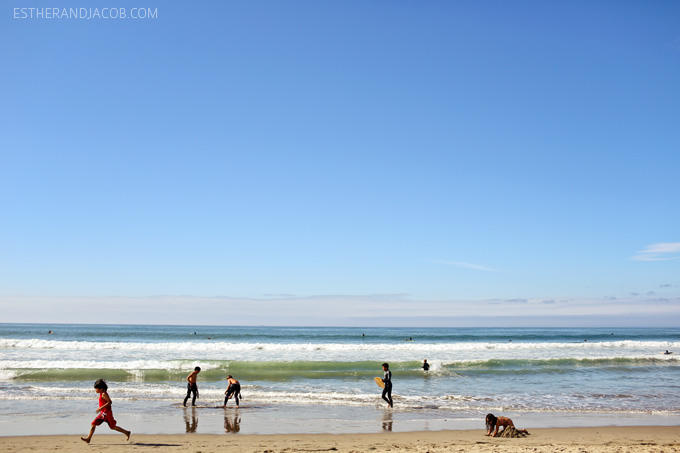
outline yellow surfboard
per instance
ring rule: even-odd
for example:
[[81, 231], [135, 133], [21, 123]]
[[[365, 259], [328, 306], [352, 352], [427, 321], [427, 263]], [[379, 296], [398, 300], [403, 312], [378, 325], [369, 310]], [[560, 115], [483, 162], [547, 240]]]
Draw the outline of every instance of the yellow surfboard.
[[374, 379], [376, 383], [380, 388], [384, 388], [385, 386], [385, 385], [381, 377], [375, 377]]

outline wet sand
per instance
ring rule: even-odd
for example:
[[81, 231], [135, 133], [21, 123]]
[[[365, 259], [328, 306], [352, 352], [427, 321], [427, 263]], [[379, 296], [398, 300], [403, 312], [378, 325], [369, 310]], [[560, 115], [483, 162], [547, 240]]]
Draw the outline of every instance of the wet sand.
[[89, 445], [80, 440], [80, 436], [29, 436], [0, 438], [0, 450], [5, 452], [80, 451], [103, 451], [108, 453], [149, 451], [207, 453], [233, 451], [248, 453], [338, 452], [343, 453], [401, 451], [429, 453], [460, 452], [489, 452], [518, 453], [522, 452], [607, 453], [633, 453], [680, 452], [680, 426], [595, 427], [581, 428], [547, 428], [530, 430], [530, 437], [513, 439], [486, 437], [484, 430], [463, 430], [362, 434], [294, 434], [260, 435], [227, 434], [137, 435], [133, 434], [128, 442], [123, 434], [96, 433]]

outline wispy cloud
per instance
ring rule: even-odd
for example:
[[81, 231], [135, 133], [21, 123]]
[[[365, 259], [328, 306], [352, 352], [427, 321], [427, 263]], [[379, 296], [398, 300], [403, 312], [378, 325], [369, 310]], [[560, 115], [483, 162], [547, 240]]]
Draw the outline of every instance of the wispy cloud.
[[448, 265], [472, 269], [489, 272], [500, 272], [500, 270], [481, 265], [465, 262], [460, 261], [440, 260], [429, 260], [430, 262]]
[[144, 324], [215, 325], [228, 320], [230, 325], [345, 326], [437, 326], [482, 325], [566, 326], [623, 324], [632, 326], [637, 325], [677, 326], [680, 319], [680, 297], [642, 297], [570, 299], [551, 298], [501, 299], [424, 299], [397, 294], [359, 294], [351, 295], [301, 296], [287, 299], [247, 298], [224, 296], [207, 297], [191, 296], [119, 297], [94, 297], [0, 296], [0, 307], [4, 307], [3, 322], [69, 323], [76, 319], [84, 323], [100, 323], [101, 315], [87, 308], [94, 306], [108, 306], [106, 321], [115, 324], [139, 323]]
[[633, 260], [644, 261], [660, 261], [680, 259], [680, 242], [674, 243], [661, 243], [649, 245], [632, 258]]

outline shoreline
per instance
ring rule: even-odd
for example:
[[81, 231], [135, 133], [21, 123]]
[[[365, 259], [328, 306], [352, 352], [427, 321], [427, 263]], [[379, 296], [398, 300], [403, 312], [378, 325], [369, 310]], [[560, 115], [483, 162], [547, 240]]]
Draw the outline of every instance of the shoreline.
[[[389, 409], [379, 406], [361, 406], [257, 405], [225, 408], [214, 406], [183, 407], [178, 403], [173, 405], [144, 404], [135, 406], [127, 404], [114, 407], [114, 415], [119, 425], [140, 435], [288, 435], [318, 435], [367, 434], [483, 430], [486, 412], [472, 411], [446, 411], [426, 406], [417, 410], [401, 408]], [[26, 405], [16, 401], [3, 407], [6, 414], [0, 416], [0, 436], [66, 436], [86, 434], [93, 419], [96, 415], [89, 400], [73, 406], [73, 402], [61, 401], [49, 410], [43, 405]], [[676, 426], [680, 424], [680, 413], [663, 414], [594, 412], [526, 412], [507, 410], [500, 414], [512, 419], [519, 429], [585, 428], [602, 426], [619, 427], [658, 426]], [[108, 426], [102, 424], [94, 435], [110, 434]]]
[[284, 452], [332, 451], [342, 453], [397, 451], [430, 452], [430, 453], [503, 451], [508, 453], [561, 451], [567, 453], [585, 452], [600, 453], [629, 452], [634, 453], [680, 452], [680, 425], [672, 426], [617, 426], [570, 428], [544, 428], [530, 429], [531, 436], [514, 439], [486, 437], [484, 429], [345, 434], [148, 434], [132, 435], [128, 443], [122, 434], [96, 432], [90, 445], [81, 441], [79, 436], [61, 435], [0, 437], [0, 450], [11, 452], [29, 451], [91, 451], [92, 447], [101, 447], [112, 453], [129, 451], [131, 447], [136, 451], [186, 451], [206, 453], [221, 452], [228, 448], [243, 452], [277, 453]]
[[[331, 406], [281, 405], [229, 407], [225, 409], [217, 406], [182, 407], [178, 405], [144, 405], [140, 407], [116, 407], [113, 414], [119, 425], [140, 435], [227, 435], [231, 434], [248, 435], [367, 434], [479, 430], [484, 428], [485, 413], [474, 411], [444, 411], [433, 408], [412, 409], [356, 406]], [[4, 407], [7, 414], [0, 417], [0, 436], [30, 436], [39, 435], [66, 436], [86, 434], [95, 415], [91, 401], [83, 401], [74, 409], [67, 406], [46, 412], [44, 407], [28, 408], [24, 405], [14, 404]], [[584, 428], [601, 426], [622, 427], [651, 426], [675, 426], [680, 424], [680, 414], [659, 414], [584, 412], [559, 413], [503, 411], [502, 415], [511, 418], [519, 429]], [[105, 424], [97, 429], [96, 435], [109, 434], [109, 429]]]

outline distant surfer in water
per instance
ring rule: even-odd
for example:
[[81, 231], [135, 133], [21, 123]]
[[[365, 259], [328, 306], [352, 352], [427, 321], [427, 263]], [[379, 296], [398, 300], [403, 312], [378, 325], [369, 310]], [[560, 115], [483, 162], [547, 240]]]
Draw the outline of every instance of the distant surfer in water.
[[392, 374], [389, 368], [389, 363], [383, 363], [382, 368], [384, 372], [383, 382], [385, 386], [382, 393], [382, 398], [388, 403], [388, 407], [393, 407], [393, 402], [391, 393], [392, 391], [392, 384], [391, 380]]
[[225, 393], [224, 407], [226, 407], [228, 400], [233, 396], [235, 400], [236, 405], [239, 406], [240, 390], [240, 385], [239, 381], [232, 377], [232, 374], [227, 376], [228, 387]]
[[430, 367], [430, 366], [427, 361], [427, 359], [424, 359], [423, 363], [422, 368], [424, 371], [428, 371]]

